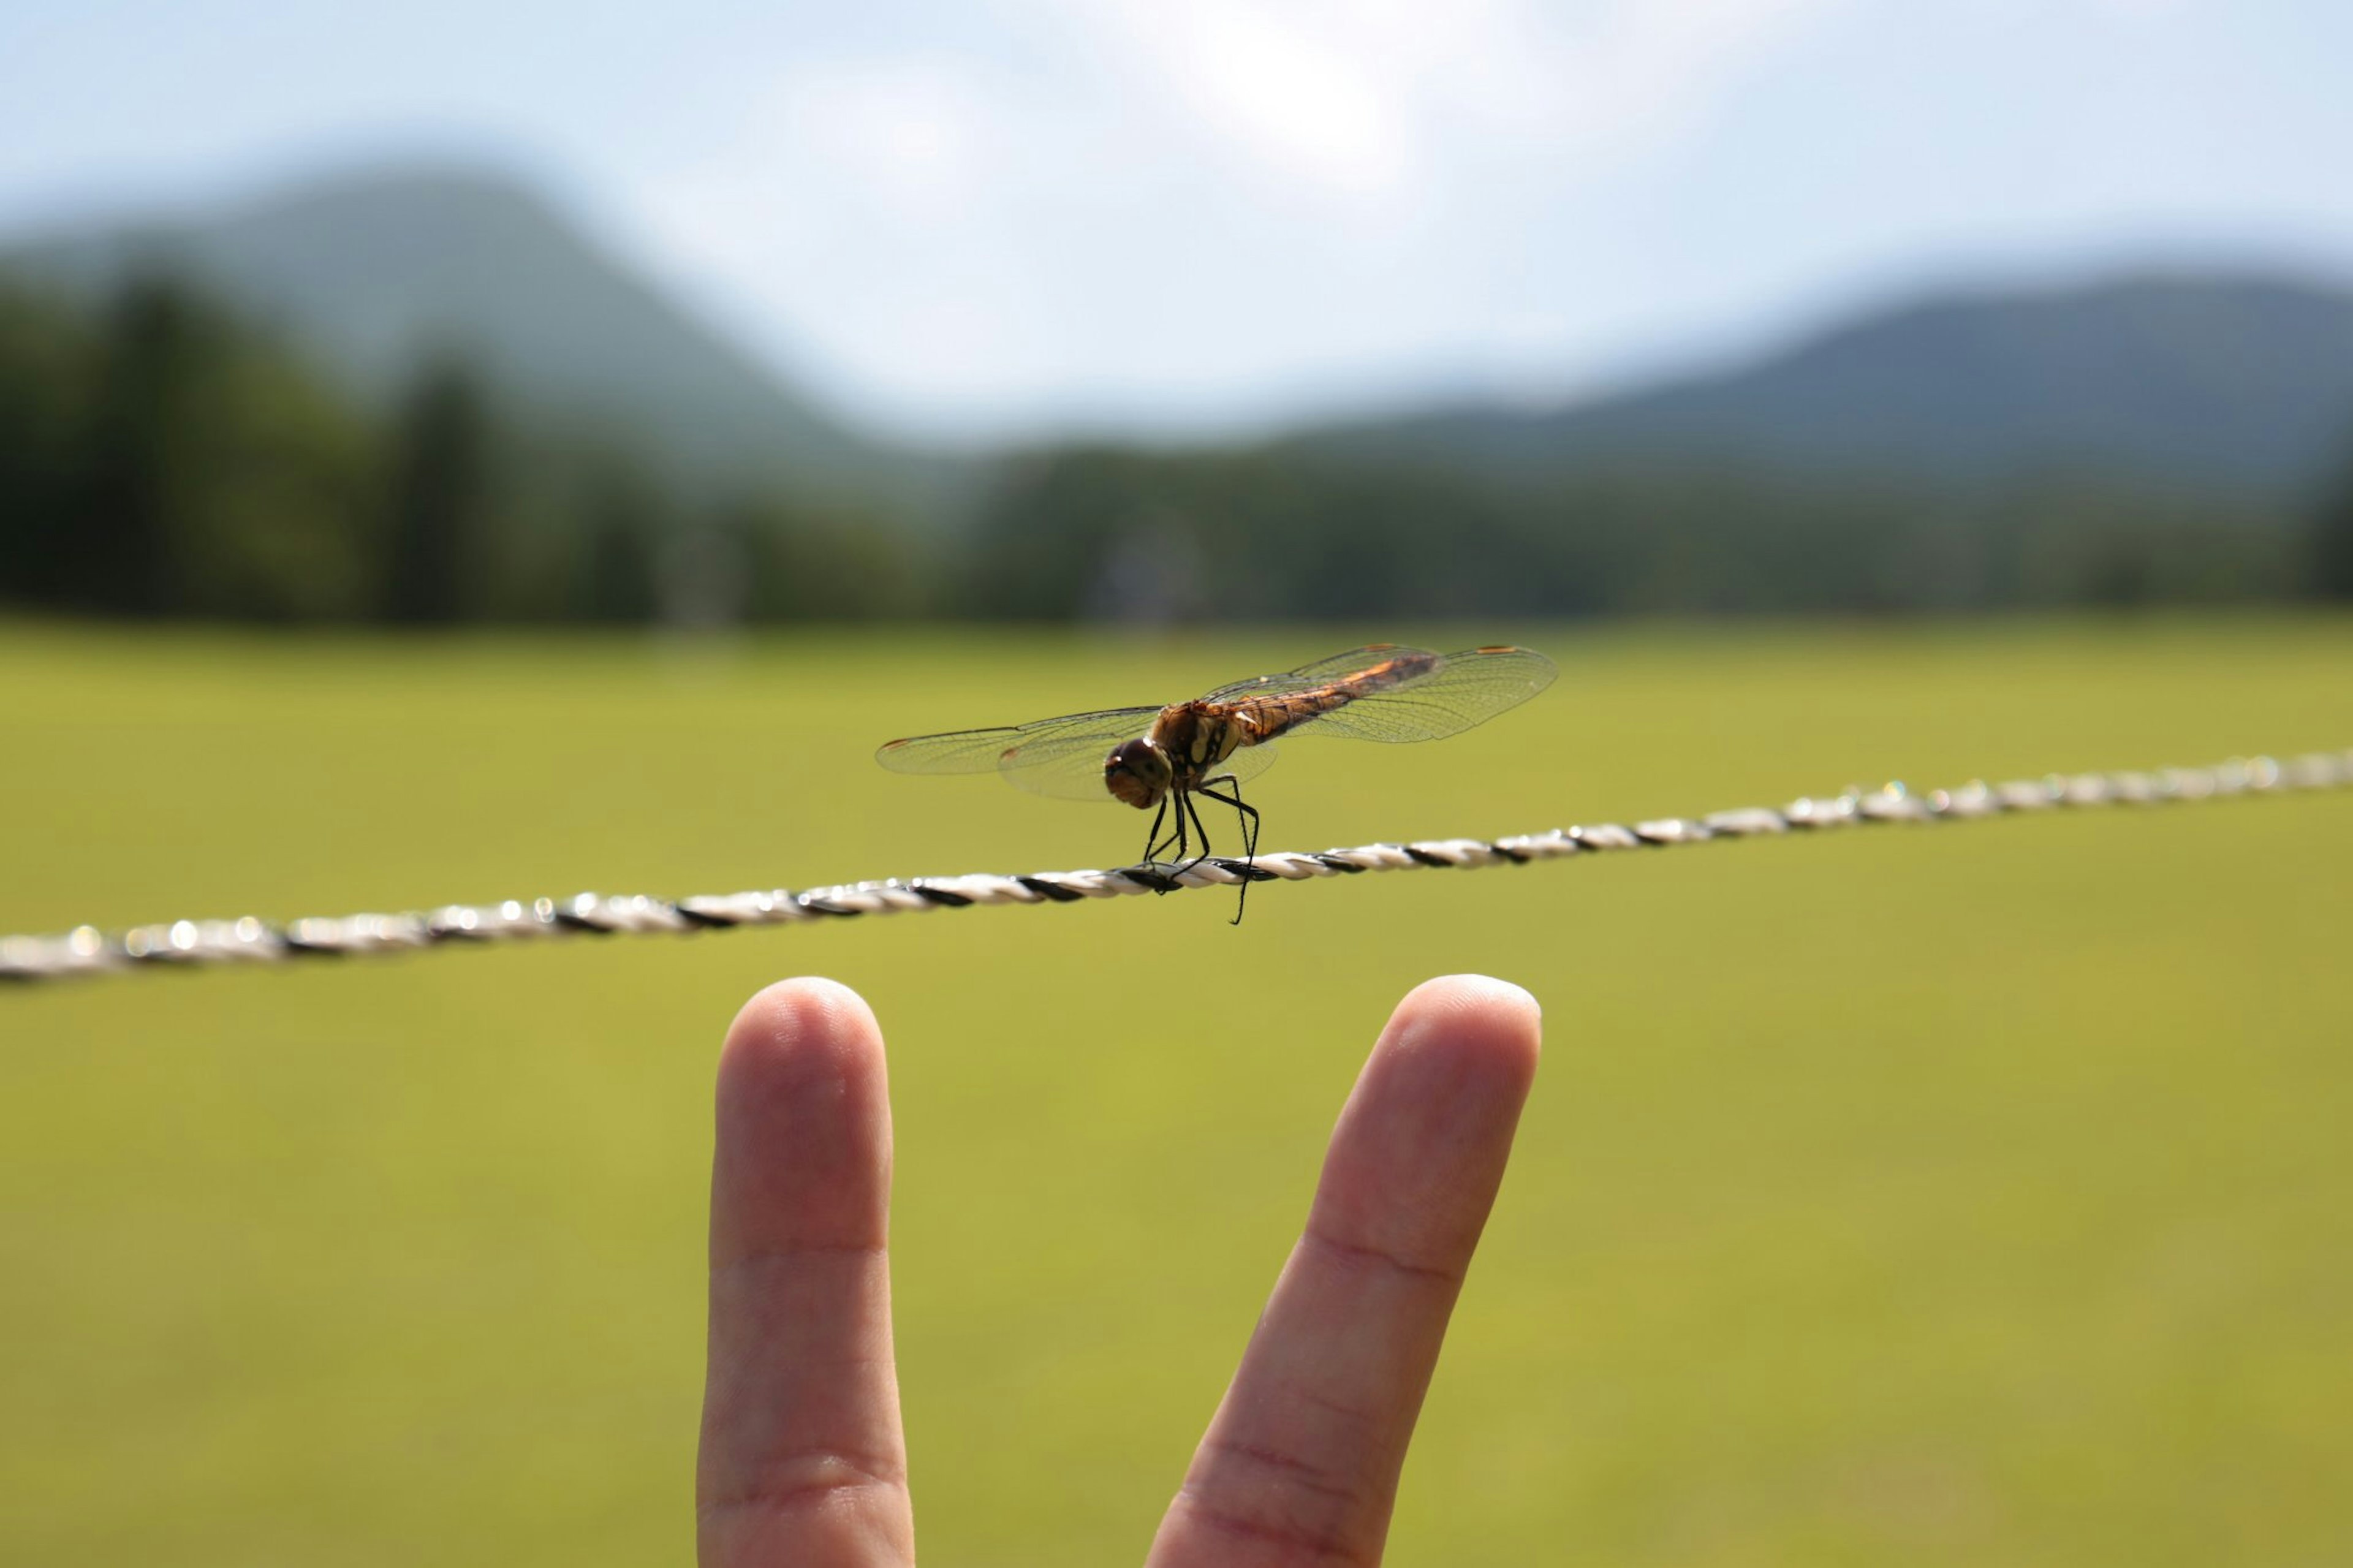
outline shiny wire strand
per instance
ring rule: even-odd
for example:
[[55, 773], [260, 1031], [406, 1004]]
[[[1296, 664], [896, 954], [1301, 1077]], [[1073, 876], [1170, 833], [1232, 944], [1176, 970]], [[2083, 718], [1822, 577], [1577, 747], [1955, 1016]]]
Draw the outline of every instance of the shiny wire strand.
[[986, 873], [681, 898], [583, 894], [397, 913], [303, 918], [276, 925], [256, 918], [161, 922], [108, 934], [88, 925], [57, 935], [0, 937], [0, 980], [27, 982], [146, 968], [272, 963], [586, 934], [682, 933], [988, 905], [1063, 903], [1152, 892], [1421, 868], [1467, 868], [1878, 824], [1935, 822], [2115, 805], [2143, 805], [2353, 786], [2353, 749], [2289, 758], [2242, 757], [2209, 767], [2067, 774], [1913, 794], [1899, 784], [1796, 801], [1779, 808], [1736, 808], [1702, 816], [1574, 826], [1491, 840], [1459, 838], [1301, 852], [1264, 852], [1251, 860], [1215, 856], [1181, 869], [1167, 863], [1013, 876]]

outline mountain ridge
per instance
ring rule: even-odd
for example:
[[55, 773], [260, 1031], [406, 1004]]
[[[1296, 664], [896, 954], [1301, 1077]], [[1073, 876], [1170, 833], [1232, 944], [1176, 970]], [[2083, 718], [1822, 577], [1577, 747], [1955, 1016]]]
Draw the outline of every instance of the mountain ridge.
[[292, 340], [332, 379], [364, 399], [384, 400], [425, 360], [444, 348], [463, 353], [506, 399], [578, 426], [628, 432], [650, 459], [691, 479], [717, 484], [779, 479], [826, 493], [900, 495], [923, 484], [934, 464], [926, 455], [858, 428], [731, 344], [723, 335], [607, 248], [554, 202], [518, 179], [465, 165], [403, 163], [310, 178], [217, 207], [164, 216], [94, 223], [0, 243], [0, 265], [80, 296], [104, 291], [142, 268], [179, 271]]
[[[1405, 462], [1491, 479], [1537, 480], [1609, 466], [1755, 466], [1805, 474], [1862, 473], [1937, 484], [2030, 482], [2073, 476], [2283, 499], [2337, 467], [2353, 437], [2353, 286], [2310, 268], [2125, 269], [2066, 286], [1948, 288], [1853, 310], [1772, 350], [1539, 411], [1471, 399], [1386, 416], [1299, 422], [1255, 445], [1335, 458]], [[974, 471], [1029, 450], [1099, 443], [1076, 437], [953, 458], [857, 426], [736, 346], [520, 178], [462, 164], [407, 163], [314, 176], [226, 205], [157, 217], [84, 223], [45, 237], [0, 240], [0, 264], [90, 295], [143, 266], [175, 265], [297, 341], [330, 374], [364, 397], [383, 399], [438, 345], [461, 348], [511, 402], [645, 447], [644, 456], [702, 488], [776, 483], [931, 516], [949, 515]]]
[[2306, 272], [2231, 270], [2140, 269], [2058, 288], [1949, 290], [1852, 314], [1727, 368], [1683, 374], [1542, 411], [1481, 403], [1301, 430], [1290, 442], [1309, 450], [1481, 470], [1492, 477], [1543, 478], [1597, 462], [1750, 462], [1789, 470], [1900, 472], [1946, 482], [2011, 481], [2079, 474], [2260, 493], [2289, 491], [2324, 475], [2353, 441], [2353, 289]]

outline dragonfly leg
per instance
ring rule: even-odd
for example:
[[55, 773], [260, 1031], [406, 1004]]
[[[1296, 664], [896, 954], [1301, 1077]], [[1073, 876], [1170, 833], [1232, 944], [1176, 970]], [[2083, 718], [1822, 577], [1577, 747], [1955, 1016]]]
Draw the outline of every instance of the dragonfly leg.
[[1198, 806], [1188, 791], [1177, 793], [1176, 808], [1180, 835], [1176, 860], [1171, 863], [1170, 877], [1180, 876], [1199, 864], [1208, 857], [1210, 847], [1206, 826], [1199, 815]]
[[[1244, 803], [1240, 796], [1239, 781], [1231, 775], [1223, 775], [1205, 782], [1199, 793], [1211, 799], [1232, 805], [1238, 812], [1245, 837], [1245, 870], [1233, 924], [1240, 923], [1254, 866], [1255, 849], [1259, 836], [1260, 816], [1258, 809]], [[1227, 784], [1231, 794], [1220, 794], [1212, 786], [1218, 784]]]
[[1183, 805], [1190, 814], [1198, 843], [1197, 850], [1189, 859], [1180, 857], [1180, 870], [1189, 870], [1202, 862], [1209, 854], [1211, 846], [1205, 824], [1199, 814], [1198, 803], [1188, 791], [1183, 799]]
[[1198, 840], [1198, 849], [1188, 858], [1181, 840], [1177, 860], [1169, 873], [1170, 879], [1179, 877], [1201, 864], [1211, 856], [1211, 843], [1206, 824], [1189, 791], [1179, 795], [1177, 810], [1181, 832], [1186, 816], [1189, 814], [1193, 831]]
[[1153, 863], [1161, 846], [1161, 830], [1167, 813], [1167, 799], [1164, 795], [1147, 838], [1147, 847], [1142, 858], [1143, 863], [1148, 865]]
[[[1180, 871], [1186, 867], [1189, 845], [1186, 798], [1181, 793], [1171, 791], [1174, 803], [1172, 814], [1170, 799], [1165, 798], [1155, 817], [1152, 842], [1145, 852], [1145, 865], [1161, 865], [1158, 857], [1164, 853], [1173, 853], [1173, 858], [1166, 863]], [[1165, 837], [1160, 835], [1160, 825], [1164, 816], [1174, 816], [1173, 827]], [[1164, 895], [1172, 889], [1172, 886], [1165, 883], [1156, 890]]]
[[[1185, 869], [1189, 840], [1187, 831], [1187, 798], [1182, 791], [1170, 791], [1174, 803], [1174, 818], [1175, 861], [1169, 863], [1175, 868], [1166, 876], [1174, 876]], [[1164, 879], [1157, 890], [1163, 896], [1173, 889], [1174, 883]], [[1164, 840], [1160, 847], [1166, 847]]]

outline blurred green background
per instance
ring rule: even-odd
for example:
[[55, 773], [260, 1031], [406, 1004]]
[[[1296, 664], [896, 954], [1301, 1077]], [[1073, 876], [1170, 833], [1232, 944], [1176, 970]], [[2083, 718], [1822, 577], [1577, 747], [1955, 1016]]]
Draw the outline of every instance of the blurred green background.
[[[2353, 8], [2319, 0], [1879, 6], [1767, 0], [1488, 0], [1467, 5], [732, 4], [0, 5], [0, 932], [605, 892], [689, 893], [1128, 860], [1143, 819], [874, 766], [885, 738], [1182, 697], [1372, 639], [1539, 647], [1564, 674], [1536, 702], [1440, 746], [1297, 742], [1259, 785], [1270, 848], [1694, 814], [1901, 779], [1915, 786], [2353, 745]], [[863, 989], [890, 1033], [899, 1127], [899, 1337], [925, 1561], [997, 1568], [1134, 1561], [1177, 1479], [1302, 1217], [1329, 1122], [1396, 996], [1439, 972], [1492, 971], [1546, 1004], [1551, 1052], [1408, 1470], [1392, 1561], [1459, 1564], [2353, 1563], [2350, 791], [1263, 887], [1236, 931], [1227, 893], [0, 989], [0, 1563], [677, 1562], [689, 1552], [712, 1060], [728, 1018], [765, 981], [818, 971]]]
[[[919, 1529], [927, 1561], [1008, 1567], [1134, 1560], [1183, 1468], [1302, 1216], [1329, 1121], [1394, 997], [1429, 974], [1480, 969], [1528, 985], [1546, 1007], [1547, 1059], [1409, 1461], [1391, 1553], [1397, 1563], [2316, 1563], [2351, 1553], [2353, 1209], [2348, 796], [2316, 795], [1757, 842], [1468, 874], [1415, 873], [1261, 889], [1240, 931], [1222, 894], [100, 981], [0, 991], [0, 1539], [21, 1563], [649, 1563], [684, 1556], [700, 1367], [709, 1079], [718, 1037], [744, 995], [785, 973], [831, 973], [871, 997], [890, 1036], [899, 1152], [893, 1268]], [[1781, 801], [1844, 785], [2198, 762], [2353, 740], [2353, 624], [2319, 617], [1879, 625], [1272, 628], [1155, 638], [939, 629], [733, 639], [269, 637], [24, 626], [0, 630], [1, 931], [250, 911], [274, 917], [579, 890], [689, 893], [892, 875], [1106, 864], [1134, 853], [1135, 814], [1031, 800], [988, 781], [897, 779], [868, 758], [889, 735], [1182, 694], [1382, 633], [1451, 646], [1509, 635], [1554, 654], [1564, 679], [1534, 704], [1442, 746], [1296, 745], [1257, 789], [1271, 847], [1505, 831]], [[1214, 1025], [1179, 1031], [1156, 1006], [1174, 986], [1214, 996]]]

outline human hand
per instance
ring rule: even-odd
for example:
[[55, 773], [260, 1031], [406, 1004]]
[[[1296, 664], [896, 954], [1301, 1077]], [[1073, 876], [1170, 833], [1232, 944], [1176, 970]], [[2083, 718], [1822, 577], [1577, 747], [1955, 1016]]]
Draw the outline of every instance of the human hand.
[[[1538, 1056], [1539, 1010], [1525, 992], [1494, 980], [1458, 975], [1417, 986], [1396, 1009], [1341, 1112], [1305, 1226], [1151, 1549], [1149, 1568], [1279, 1568], [1378, 1562], [1404, 1456], [1460, 1286], [1498, 1186]], [[854, 993], [828, 980], [790, 980], [763, 990], [734, 1019], [720, 1060], [712, 1217], [709, 1365], [698, 1477], [699, 1556], [707, 1568], [872, 1568], [913, 1563], [913, 1524], [892, 1342], [886, 1246], [892, 1143], [882, 1041], [871, 1013]]]

